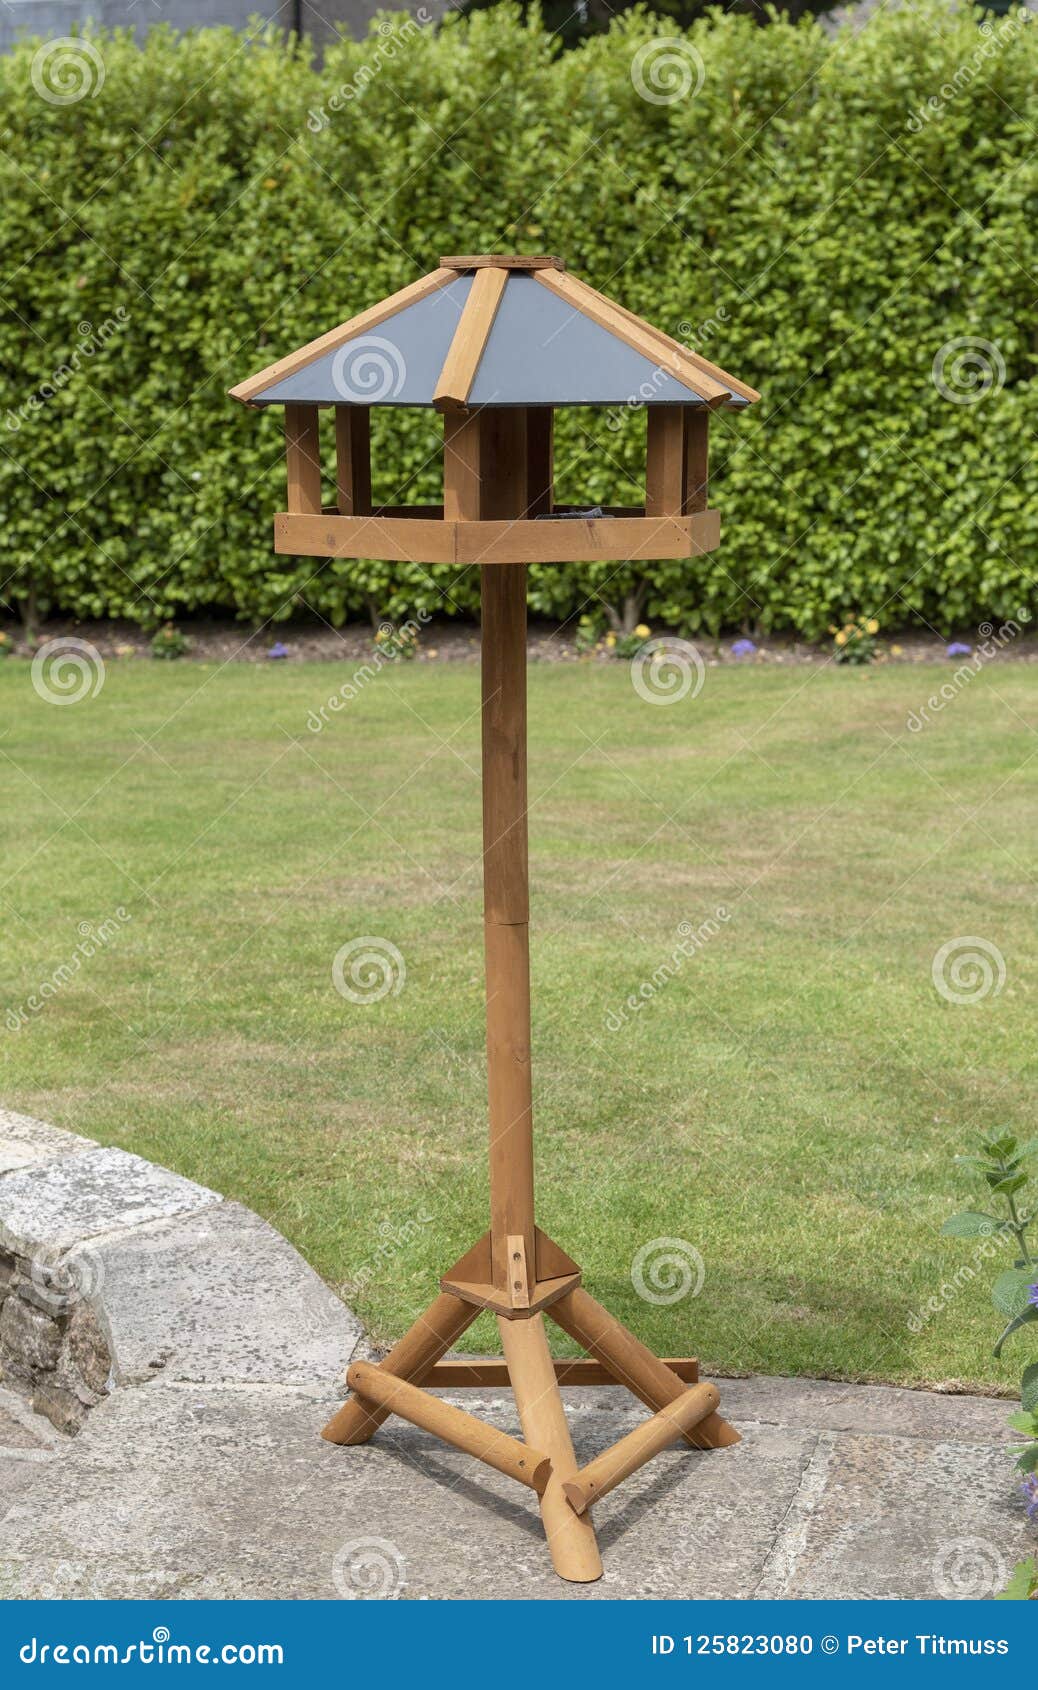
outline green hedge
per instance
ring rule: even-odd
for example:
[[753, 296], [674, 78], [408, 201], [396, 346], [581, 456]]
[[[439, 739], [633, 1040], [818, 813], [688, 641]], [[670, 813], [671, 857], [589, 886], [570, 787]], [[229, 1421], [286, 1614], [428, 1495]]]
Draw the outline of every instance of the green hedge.
[[[473, 572], [274, 558], [269, 517], [284, 495], [278, 416], [246, 412], [224, 396], [228, 385], [433, 266], [445, 250], [554, 250], [589, 279], [674, 334], [699, 333], [701, 348], [766, 393], [750, 416], [721, 416], [716, 431], [714, 489], [727, 534], [720, 552], [698, 563], [533, 569], [536, 608], [561, 618], [599, 589], [610, 603], [686, 629], [752, 626], [819, 634], [831, 620], [864, 610], [889, 627], [921, 619], [945, 631], [1028, 606], [1038, 525], [1034, 227], [1038, 226], [1038, 26], [1022, 13], [992, 22], [930, 4], [879, 13], [859, 33], [717, 15], [688, 32], [706, 70], [699, 93], [661, 104], [639, 96], [631, 60], [662, 24], [636, 12], [571, 53], [504, 6], [435, 28], [382, 18], [366, 41], [333, 47], [319, 72], [268, 33], [151, 34], [143, 51], [124, 36], [92, 36], [94, 92], [63, 105], [40, 95], [49, 69], [30, 42], [0, 62], [3, 419], [0, 487], [7, 607], [152, 622], [211, 608], [250, 618], [472, 609]], [[645, 444], [641, 419], [567, 412], [558, 425], [559, 490], [570, 498], [622, 502], [638, 490]], [[376, 492], [424, 501], [439, 490], [435, 417], [405, 412], [379, 417]], [[977, 404], [942, 396], [931, 372], [943, 348], [964, 337], [988, 343], [996, 381]]]

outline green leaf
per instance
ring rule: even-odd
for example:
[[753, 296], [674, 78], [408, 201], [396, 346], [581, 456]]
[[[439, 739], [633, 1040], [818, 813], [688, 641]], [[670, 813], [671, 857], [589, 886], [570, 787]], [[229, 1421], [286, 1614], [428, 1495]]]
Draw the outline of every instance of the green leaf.
[[1016, 1154], [1018, 1160], [1025, 1160], [1038, 1155], [1038, 1137], [1033, 1137], [1020, 1146]]
[[1038, 1425], [1029, 1412], [1016, 1412], [1008, 1417], [1007, 1424], [1015, 1430], [1019, 1431], [1029, 1438], [1038, 1440]]
[[1015, 1137], [1008, 1135], [997, 1140], [981, 1145], [984, 1153], [993, 1159], [1002, 1159], [1010, 1157], [1015, 1152], [1017, 1143]]
[[988, 1237], [998, 1230], [1001, 1223], [996, 1218], [977, 1211], [963, 1211], [949, 1218], [943, 1225], [941, 1229], [943, 1235], [962, 1238]]
[[1038, 1442], [1030, 1445], [1019, 1455], [1016, 1465], [1018, 1470], [1027, 1473], [1032, 1473], [1038, 1470]]
[[1028, 1307], [1031, 1286], [1035, 1283], [1035, 1270], [1029, 1268], [1021, 1269], [1013, 1268], [1006, 1270], [998, 1276], [992, 1288], [992, 1301], [997, 1311], [1005, 1316], [1014, 1317]]
[[1038, 1414], [1038, 1361], [1030, 1364], [1025, 1368], [1021, 1381], [1021, 1399], [1024, 1410]]
[[1031, 1556], [1016, 1564], [1004, 1590], [996, 1595], [995, 1600], [1026, 1600], [1030, 1598], [1033, 1590], [1038, 1583], [1038, 1564], [1035, 1557]]
[[999, 1358], [1003, 1346], [1006, 1340], [1021, 1327], [1038, 1319], [1038, 1307], [1029, 1304], [1023, 1311], [1009, 1322], [1001, 1334], [993, 1348], [993, 1354], [995, 1358]]
[[1028, 1181], [1028, 1177], [1025, 1173], [1006, 1177], [994, 1182], [989, 1181], [992, 1191], [999, 1194], [1008, 1196], [1013, 1194], [1024, 1186]]

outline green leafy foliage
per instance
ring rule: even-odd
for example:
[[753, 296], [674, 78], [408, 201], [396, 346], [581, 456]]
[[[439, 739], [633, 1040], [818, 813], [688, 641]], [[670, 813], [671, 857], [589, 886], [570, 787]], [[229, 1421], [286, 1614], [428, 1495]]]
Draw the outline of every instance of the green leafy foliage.
[[1021, 1600], [1034, 1599], [1038, 1594], [1038, 1562], [1031, 1556], [1016, 1564], [1004, 1590], [996, 1595], [996, 1600]]
[[[247, 44], [227, 31], [97, 35], [104, 85], [72, 104], [48, 103], [33, 86], [31, 40], [0, 60], [0, 232], [7, 261], [0, 350], [6, 389], [0, 495], [5, 541], [3, 603], [29, 619], [46, 611], [126, 617], [152, 628], [210, 608], [261, 618], [469, 614], [476, 606], [476, 571], [274, 556], [269, 517], [284, 501], [280, 416], [248, 412], [226, 399], [226, 387], [432, 267], [442, 251], [557, 250], [579, 274], [765, 391], [760, 407], [714, 418], [711, 483], [727, 529], [722, 550], [690, 564], [536, 566], [530, 571], [532, 609], [557, 619], [602, 603], [613, 627], [796, 629], [810, 638], [857, 615], [950, 628], [1019, 614], [1030, 596], [1030, 560], [1038, 540], [1038, 391], [1034, 379], [1032, 236], [1038, 180], [1038, 33], [1016, 13], [986, 36], [976, 15], [935, 4], [879, 12], [862, 32], [712, 13], [686, 33], [704, 68], [699, 91], [663, 104], [641, 97], [631, 73], [637, 51], [660, 33], [660, 19], [634, 9], [571, 52], [508, 4], [433, 28], [382, 18], [363, 42], [337, 41], [319, 69], [259, 26]], [[644, 417], [570, 411], [558, 417], [559, 497], [589, 503], [635, 502], [644, 476]], [[374, 428], [376, 498], [435, 501], [440, 485], [439, 422], [430, 412], [379, 413]], [[975, 404], [946, 397], [932, 375], [945, 347], [964, 338], [991, 343], [1005, 372]]]

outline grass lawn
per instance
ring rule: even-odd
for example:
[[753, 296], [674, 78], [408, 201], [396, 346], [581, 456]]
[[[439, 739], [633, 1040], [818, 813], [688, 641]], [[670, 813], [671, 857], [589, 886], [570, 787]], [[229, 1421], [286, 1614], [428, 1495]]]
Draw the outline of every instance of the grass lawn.
[[[1038, 771], [1038, 671], [1023, 664], [988, 667], [920, 733], [905, 722], [952, 670], [938, 667], [710, 669], [700, 697], [662, 708], [642, 701], [622, 663], [534, 665], [530, 675], [535, 1090], [541, 1223], [584, 1265], [586, 1284], [662, 1353], [699, 1353], [711, 1366], [915, 1382], [1016, 1383], [1024, 1344], [991, 1361], [990, 1264], [913, 1331], [911, 1321], [975, 1247], [939, 1237], [942, 1219], [977, 1195], [951, 1158], [986, 1128], [1034, 1133], [1034, 843]], [[147, 1156], [245, 1202], [275, 1223], [384, 1338], [399, 1333], [434, 1293], [436, 1277], [486, 1226], [477, 669], [469, 663], [400, 665], [377, 678], [317, 735], [306, 721], [353, 672], [348, 664], [111, 664], [98, 697], [60, 709], [35, 696], [27, 662], [0, 664], [4, 845], [0, 982], [0, 1102]], [[406, 961], [404, 989], [371, 1005], [346, 1002], [330, 978], [336, 951], [360, 934], [390, 939]], [[947, 1002], [934, 988], [930, 963], [944, 941], [976, 934], [1000, 949], [1005, 986], [973, 1005]], [[671, 1305], [644, 1301], [632, 1287], [631, 1262], [642, 1245], [669, 1236], [702, 1253], [703, 1289]], [[118, 931], [18, 1032], [2, 1025], [76, 951], [81, 923]], [[617, 1009], [719, 905], [729, 918], [617, 1031]], [[468, 1348], [497, 1348], [483, 1316]]]

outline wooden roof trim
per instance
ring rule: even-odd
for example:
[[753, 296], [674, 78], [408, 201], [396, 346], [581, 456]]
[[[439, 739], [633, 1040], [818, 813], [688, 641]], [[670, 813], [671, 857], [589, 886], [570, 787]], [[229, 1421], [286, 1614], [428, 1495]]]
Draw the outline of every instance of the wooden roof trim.
[[461, 410], [467, 405], [469, 394], [501, 301], [510, 272], [506, 268], [484, 267], [475, 271], [469, 293], [434, 391], [433, 404], [438, 412]]
[[581, 286], [573, 276], [538, 270], [533, 278], [583, 315], [588, 317], [660, 368], [710, 406], [721, 404], [730, 397], [729, 391], [712, 377], [693, 368], [678, 352], [663, 344], [650, 333], [647, 325], [586, 285]]
[[698, 370], [726, 384], [735, 395], [752, 403], [760, 400], [761, 394], [755, 389], [731, 375], [723, 369], [616, 302], [609, 299], [581, 278], [573, 276], [573, 280], [579, 288], [595, 295], [598, 299], [610, 304], [626, 318], [642, 327], [655, 339], [675, 350]]
[[323, 355], [336, 350], [348, 341], [376, 327], [400, 311], [439, 290], [457, 278], [457, 271], [443, 266], [426, 275], [297, 350], [286, 355], [269, 366], [228, 390], [230, 396], [245, 404], [250, 404], [268, 388], [303, 369]]
[[535, 271], [546, 269], [565, 271], [566, 266], [563, 260], [554, 255], [515, 255], [483, 254], [479, 255], [448, 256], [439, 258], [440, 266], [462, 271], [477, 270], [488, 267], [508, 270]]

